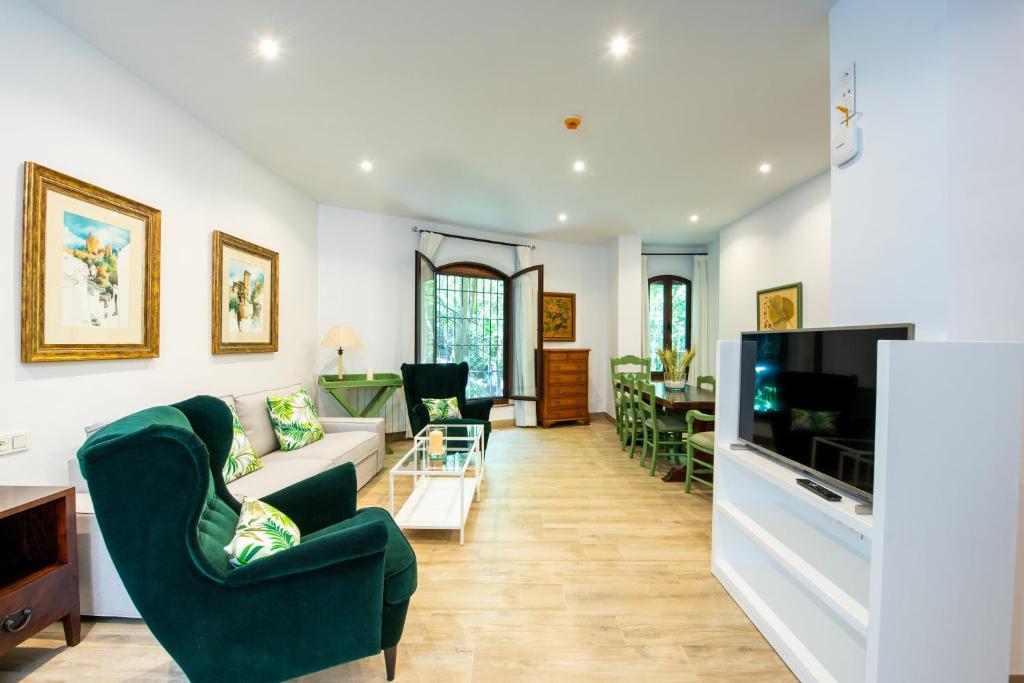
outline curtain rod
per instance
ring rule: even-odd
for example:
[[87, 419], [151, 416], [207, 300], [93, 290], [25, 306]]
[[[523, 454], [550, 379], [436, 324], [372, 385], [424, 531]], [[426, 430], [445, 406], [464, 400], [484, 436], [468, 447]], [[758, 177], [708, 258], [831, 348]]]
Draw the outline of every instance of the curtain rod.
[[416, 233], [426, 232], [435, 234], [450, 238], [499, 245], [503, 246], [516, 247], [526, 246], [532, 250], [537, 248], [533, 245], [518, 244], [494, 240], [451, 234], [433, 230], [423, 229], [413, 226], [412, 231]]
[[708, 252], [642, 252], [641, 256], [642, 255], [653, 256], [685, 256], [708, 255]]

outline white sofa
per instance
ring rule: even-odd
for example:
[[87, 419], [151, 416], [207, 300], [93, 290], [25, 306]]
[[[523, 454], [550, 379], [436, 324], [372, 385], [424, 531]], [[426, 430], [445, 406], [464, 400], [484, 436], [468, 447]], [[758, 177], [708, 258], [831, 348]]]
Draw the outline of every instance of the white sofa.
[[[326, 435], [323, 439], [296, 451], [280, 452], [266, 404], [266, 396], [293, 393], [302, 385], [296, 385], [235, 396], [221, 396], [222, 400], [233, 405], [254, 449], [263, 463], [263, 468], [227, 484], [229, 490], [238, 500], [245, 496], [259, 498], [343, 463], [352, 462], [356, 469], [357, 485], [360, 489], [383, 468], [385, 450], [383, 418], [364, 418], [320, 417]], [[81, 475], [76, 457], [68, 461], [70, 483], [76, 487], [76, 502], [81, 610], [86, 615], [139, 618], [139, 615], [122, 584], [103, 543], [88, 493], [88, 484]], [[85, 430], [89, 433], [102, 427], [98, 425]]]

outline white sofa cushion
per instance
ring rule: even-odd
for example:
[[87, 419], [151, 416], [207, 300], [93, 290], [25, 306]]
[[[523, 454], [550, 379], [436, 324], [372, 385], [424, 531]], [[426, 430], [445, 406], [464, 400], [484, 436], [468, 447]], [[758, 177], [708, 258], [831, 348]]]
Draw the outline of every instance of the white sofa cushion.
[[286, 461], [294, 459], [310, 459], [326, 461], [331, 467], [347, 462], [358, 463], [378, 448], [377, 434], [369, 431], [351, 431], [349, 432], [326, 433], [323, 438], [298, 450], [286, 452], [278, 451], [268, 454], [262, 462], [271, 462]]
[[287, 453], [285, 458], [275, 460], [271, 458], [263, 460], [264, 465], [262, 469], [233, 481], [226, 486], [236, 499], [240, 500], [244, 497], [262, 498], [281, 489], [313, 476], [330, 468], [332, 464], [327, 460], [291, 458], [287, 457]]
[[235, 395], [234, 400], [236, 411], [248, 437], [257, 455], [261, 458], [266, 454], [278, 450], [279, 444], [270, 419], [266, 398], [271, 395], [283, 395], [292, 394], [302, 387], [301, 383], [289, 386], [242, 395]]

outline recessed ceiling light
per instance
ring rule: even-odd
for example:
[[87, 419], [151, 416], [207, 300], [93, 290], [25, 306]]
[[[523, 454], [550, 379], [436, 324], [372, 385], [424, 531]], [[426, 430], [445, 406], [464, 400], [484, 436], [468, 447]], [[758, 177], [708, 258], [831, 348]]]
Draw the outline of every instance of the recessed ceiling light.
[[280, 55], [281, 49], [279, 41], [269, 37], [265, 37], [260, 40], [257, 46], [257, 51], [259, 55], [268, 60], [272, 60], [277, 58]]
[[360, 164], [361, 170], [365, 172], [371, 172], [374, 167], [373, 161], [369, 160], [363, 160]]
[[766, 174], [770, 172], [772, 168], [771, 164], [767, 163], [762, 163], [759, 167], [759, 173]]
[[586, 165], [584, 161], [580, 160], [576, 160], [573, 164], [573, 171], [580, 173], [586, 171]]
[[698, 222], [700, 218], [699, 215], [695, 214], [691, 214], [689, 217], [689, 222], [694, 223]]
[[559, 222], [566, 222], [568, 218], [567, 214], [565, 213], [559, 213], [557, 217]]
[[620, 58], [628, 54], [631, 48], [630, 42], [628, 37], [620, 33], [612, 38], [611, 42], [609, 44], [609, 52], [614, 56]]

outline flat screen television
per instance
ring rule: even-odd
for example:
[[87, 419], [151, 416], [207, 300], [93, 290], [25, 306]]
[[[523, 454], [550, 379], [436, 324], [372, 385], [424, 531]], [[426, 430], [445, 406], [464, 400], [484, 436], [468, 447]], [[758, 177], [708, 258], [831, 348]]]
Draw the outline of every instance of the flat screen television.
[[738, 434], [740, 439], [762, 453], [778, 459], [854, 497], [870, 501], [873, 495], [875, 421], [878, 342], [884, 340], [908, 340], [913, 338], [913, 324], [868, 327], [830, 328], [742, 333], [740, 404]]

